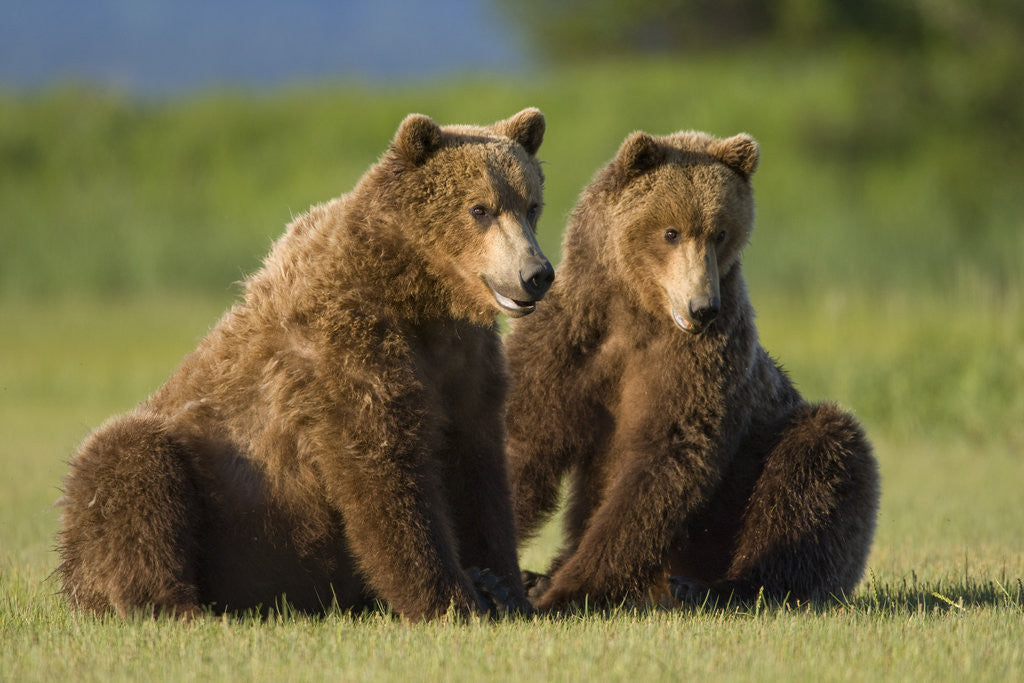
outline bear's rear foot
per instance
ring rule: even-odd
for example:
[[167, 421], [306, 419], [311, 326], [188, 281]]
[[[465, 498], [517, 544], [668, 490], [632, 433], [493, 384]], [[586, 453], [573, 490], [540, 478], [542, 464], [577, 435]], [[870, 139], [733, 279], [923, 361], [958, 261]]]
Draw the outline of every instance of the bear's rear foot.
[[720, 596], [714, 588], [698, 581], [691, 580], [685, 577], [676, 575], [668, 577], [668, 590], [671, 598], [685, 606], [696, 607], [717, 606]]
[[[766, 595], [763, 588], [726, 581], [718, 582], [710, 585], [681, 576], [673, 575], [668, 578], [668, 588], [669, 596], [675, 601], [689, 607], [720, 608], [739, 602], [751, 602]], [[768, 594], [768, 597], [781, 600], [786, 597]]]
[[124, 616], [137, 613], [166, 614], [189, 618], [200, 615], [195, 534], [199, 524], [200, 499], [187, 469], [187, 455], [157, 415], [135, 413], [110, 420], [84, 442], [71, 465], [65, 484], [64, 507], [58, 539], [61, 563], [58, 569], [64, 594], [74, 607], [101, 613], [112, 609]]

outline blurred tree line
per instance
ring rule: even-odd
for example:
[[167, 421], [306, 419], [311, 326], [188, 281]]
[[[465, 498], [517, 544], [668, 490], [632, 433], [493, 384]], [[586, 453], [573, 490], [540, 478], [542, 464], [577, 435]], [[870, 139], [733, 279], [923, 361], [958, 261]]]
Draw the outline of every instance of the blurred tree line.
[[586, 59], [596, 57], [683, 52], [775, 42], [798, 47], [820, 47], [838, 40], [863, 39], [878, 45], [907, 50], [946, 46], [974, 50], [1015, 50], [1019, 58], [1024, 37], [1024, 3], [1019, 0], [496, 0], [509, 17], [521, 25], [531, 46], [543, 57], [555, 61]]
[[[900, 159], [909, 148], [944, 139], [967, 152], [960, 154], [947, 152], [940, 161], [951, 174], [963, 173], [980, 159], [1000, 158], [1006, 173], [1020, 179], [1024, 173], [1024, 0], [494, 0], [520, 28], [539, 58], [558, 65], [642, 57], [683, 57], [680, 66], [727, 56], [752, 63], [771, 56], [789, 55], [795, 70], [838, 54], [848, 66], [843, 85], [855, 98], [844, 103], [850, 117], [845, 123], [809, 121], [803, 123], [809, 149], [842, 157], [849, 163], [877, 164], [880, 159]], [[976, 216], [979, 202], [988, 201], [987, 193], [980, 193], [964, 203], [963, 215]]]

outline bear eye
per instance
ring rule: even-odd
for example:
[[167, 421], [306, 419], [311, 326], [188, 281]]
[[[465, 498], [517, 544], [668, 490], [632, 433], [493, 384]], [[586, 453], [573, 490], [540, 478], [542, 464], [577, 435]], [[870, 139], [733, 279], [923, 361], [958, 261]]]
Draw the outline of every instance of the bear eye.
[[719, 231], [715, 237], [715, 244], [720, 245], [725, 241], [726, 233], [723, 229], [723, 231]]
[[531, 223], [535, 223], [537, 219], [539, 214], [540, 208], [538, 204], [533, 204], [529, 209], [527, 215], [528, 219]]
[[478, 204], [470, 208], [469, 212], [476, 218], [482, 218], [486, 216], [488, 212], [486, 208], [482, 205]]
[[665, 231], [664, 236], [665, 240], [670, 243], [676, 243], [679, 239], [679, 235], [678, 231], [672, 228], [670, 228]]

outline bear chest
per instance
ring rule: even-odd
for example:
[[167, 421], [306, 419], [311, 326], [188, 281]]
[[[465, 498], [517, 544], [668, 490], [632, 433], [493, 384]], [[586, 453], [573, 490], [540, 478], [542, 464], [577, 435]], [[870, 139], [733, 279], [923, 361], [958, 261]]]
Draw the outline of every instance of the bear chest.
[[500, 355], [496, 352], [498, 342], [493, 332], [472, 326], [441, 326], [430, 328], [416, 337], [413, 352], [416, 376], [423, 389], [429, 412], [446, 424], [461, 422], [482, 411], [499, 410], [502, 397], [504, 369]]

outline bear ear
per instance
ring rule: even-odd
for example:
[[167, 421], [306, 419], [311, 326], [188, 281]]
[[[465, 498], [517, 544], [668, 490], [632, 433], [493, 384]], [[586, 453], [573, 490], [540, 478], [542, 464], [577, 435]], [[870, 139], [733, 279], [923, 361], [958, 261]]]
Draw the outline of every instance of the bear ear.
[[391, 147], [399, 156], [418, 166], [425, 162], [436, 149], [441, 146], [442, 132], [440, 128], [430, 117], [420, 114], [410, 114], [401, 123], [393, 141]]
[[753, 138], [746, 134], [740, 134], [729, 138], [713, 141], [708, 148], [709, 154], [732, 168], [744, 176], [749, 178], [755, 171], [758, 165], [760, 152], [759, 145]]
[[630, 179], [654, 167], [662, 161], [664, 154], [655, 139], [645, 132], [637, 131], [628, 136], [621, 146], [616, 157], [616, 164], [626, 180]]
[[542, 142], [546, 127], [545, 117], [539, 109], [533, 108], [527, 108], [509, 118], [494, 124], [494, 130], [520, 144], [530, 156], [535, 156]]

